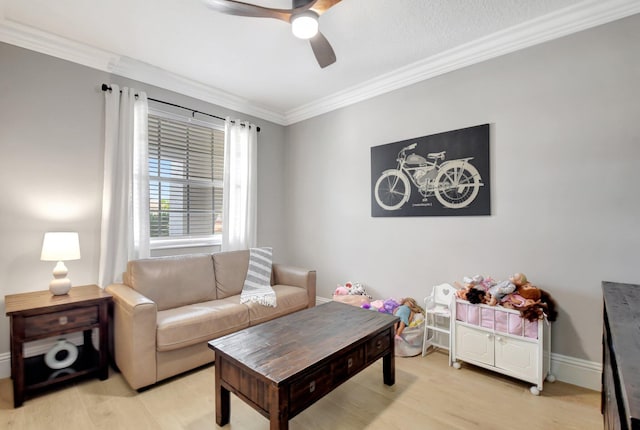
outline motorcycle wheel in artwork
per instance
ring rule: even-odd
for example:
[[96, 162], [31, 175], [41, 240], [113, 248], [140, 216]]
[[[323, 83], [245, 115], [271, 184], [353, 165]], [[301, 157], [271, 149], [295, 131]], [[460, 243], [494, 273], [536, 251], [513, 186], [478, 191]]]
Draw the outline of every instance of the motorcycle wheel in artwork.
[[406, 176], [400, 171], [394, 169], [385, 171], [378, 179], [375, 186], [375, 197], [379, 206], [386, 210], [395, 210], [400, 208], [410, 197], [411, 190], [409, 181]]
[[436, 192], [436, 198], [445, 207], [456, 209], [468, 206], [476, 197], [479, 191], [480, 185], [480, 176], [476, 168], [472, 165], [462, 160], [448, 162], [444, 167], [440, 168], [435, 180], [437, 189]]

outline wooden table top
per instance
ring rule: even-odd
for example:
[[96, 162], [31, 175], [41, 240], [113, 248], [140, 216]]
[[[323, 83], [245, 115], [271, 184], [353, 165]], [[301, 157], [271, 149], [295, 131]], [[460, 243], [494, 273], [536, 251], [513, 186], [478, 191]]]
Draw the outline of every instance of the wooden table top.
[[99, 301], [112, 296], [96, 285], [85, 285], [83, 286], [72, 287], [68, 294], [62, 295], [54, 295], [48, 290], [14, 294], [5, 296], [5, 308], [7, 316], [17, 313], [40, 312], [44, 309], [54, 306], [73, 305], [80, 302], [85, 302], [93, 300]]
[[399, 319], [395, 316], [371, 310], [367, 310], [337, 302], [329, 302], [312, 308], [290, 314], [228, 335], [209, 342], [209, 347], [229, 357], [275, 382], [280, 383], [322, 360], [350, 346], [356, 342], [371, 337], [383, 329], [393, 326]]

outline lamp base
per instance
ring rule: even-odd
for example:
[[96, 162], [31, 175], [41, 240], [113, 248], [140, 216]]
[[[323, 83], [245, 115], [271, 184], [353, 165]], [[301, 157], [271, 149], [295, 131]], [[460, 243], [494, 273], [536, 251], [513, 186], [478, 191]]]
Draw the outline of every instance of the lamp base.
[[71, 288], [71, 282], [67, 277], [62, 279], [55, 279], [50, 282], [49, 288], [50, 292], [54, 295], [64, 295], [68, 293]]
[[66, 277], [68, 271], [66, 267], [62, 261], [59, 261], [54, 269], [53, 274], [55, 279], [50, 282], [49, 288], [50, 292], [54, 295], [64, 295], [68, 293], [71, 288], [71, 283], [70, 279]]

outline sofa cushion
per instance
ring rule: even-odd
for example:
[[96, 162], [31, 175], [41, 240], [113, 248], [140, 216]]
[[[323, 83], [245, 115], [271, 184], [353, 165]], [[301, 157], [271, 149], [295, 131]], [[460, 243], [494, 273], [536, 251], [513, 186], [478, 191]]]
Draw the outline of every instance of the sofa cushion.
[[219, 299], [241, 294], [242, 290], [247, 273], [249, 262], [249, 250], [241, 250], [239, 251], [232, 251], [216, 253], [212, 255], [214, 264], [217, 295]]
[[249, 326], [249, 314], [246, 306], [239, 304], [239, 297], [204, 302], [166, 310], [158, 312], [157, 321], [157, 351], [167, 351], [185, 347], [200, 342], [205, 342]]
[[123, 279], [133, 288], [156, 303], [159, 310], [164, 310], [200, 302], [217, 299], [216, 292], [214, 270], [211, 254], [203, 255], [178, 256], [144, 259], [129, 262], [127, 266], [127, 276]]
[[276, 294], [277, 307], [268, 307], [255, 303], [247, 303], [249, 310], [250, 325], [255, 325], [308, 307], [308, 295], [306, 289], [285, 285], [274, 285], [273, 288]]

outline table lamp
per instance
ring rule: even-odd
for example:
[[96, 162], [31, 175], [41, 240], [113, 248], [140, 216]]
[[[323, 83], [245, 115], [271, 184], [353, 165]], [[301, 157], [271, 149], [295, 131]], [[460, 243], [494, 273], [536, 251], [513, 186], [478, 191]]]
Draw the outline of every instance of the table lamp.
[[54, 279], [50, 282], [49, 289], [53, 295], [63, 295], [68, 293], [71, 287], [71, 281], [67, 278], [68, 270], [63, 261], [74, 260], [80, 259], [79, 237], [77, 232], [47, 232], [44, 236], [41, 255], [41, 261], [58, 261], [53, 271]]

